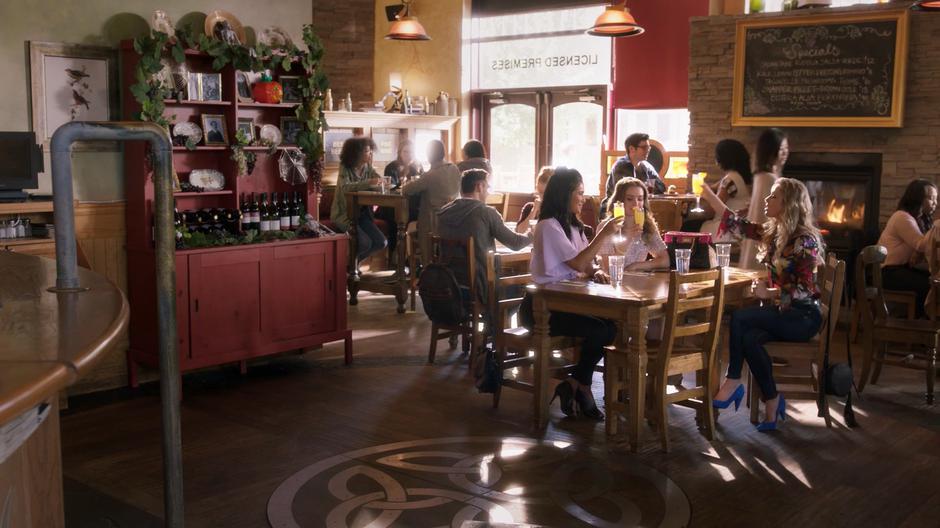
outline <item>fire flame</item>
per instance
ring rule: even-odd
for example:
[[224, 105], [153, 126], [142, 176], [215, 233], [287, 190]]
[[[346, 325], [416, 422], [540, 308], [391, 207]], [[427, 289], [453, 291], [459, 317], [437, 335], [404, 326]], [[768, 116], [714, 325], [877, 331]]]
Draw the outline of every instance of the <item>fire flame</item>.
[[864, 215], [864, 204], [859, 204], [854, 207], [846, 215], [847, 203], [837, 201], [835, 198], [829, 202], [825, 216], [825, 221], [836, 224], [842, 224], [852, 220], [861, 220]]

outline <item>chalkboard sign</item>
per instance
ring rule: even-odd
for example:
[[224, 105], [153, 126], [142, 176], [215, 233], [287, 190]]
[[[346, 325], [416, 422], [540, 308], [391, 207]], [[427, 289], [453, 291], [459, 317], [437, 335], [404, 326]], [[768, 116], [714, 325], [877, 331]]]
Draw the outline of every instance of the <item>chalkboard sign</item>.
[[736, 36], [735, 70], [732, 125], [901, 127], [902, 123], [907, 45], [908, 11], [892, 10], [850, 14], [831, 14], [785, 17], [764, 17], [754, 20], [743, 19], [738, 22]]

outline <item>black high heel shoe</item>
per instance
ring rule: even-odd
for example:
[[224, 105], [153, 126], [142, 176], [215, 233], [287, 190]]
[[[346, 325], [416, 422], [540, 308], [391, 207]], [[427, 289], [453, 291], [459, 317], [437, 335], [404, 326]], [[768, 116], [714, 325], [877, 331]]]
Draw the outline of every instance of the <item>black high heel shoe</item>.
[[553, 403], [556, 398], [560, 398], [560, 404], [562, 412], [566, 416], [570, 417], [575, 415], [574, 404], [574, 391], [570, 383], [566, 381], [562, 381], [559, 385], [556, 386], [550, 405]]
[[579, 414], [589, 419], [600, 421], [604, 420], [605, 416], [598, 408], [595, 401], [588, 399], [581, 390], [577, 390], [574, 396], [577, 403], [578, 404]]

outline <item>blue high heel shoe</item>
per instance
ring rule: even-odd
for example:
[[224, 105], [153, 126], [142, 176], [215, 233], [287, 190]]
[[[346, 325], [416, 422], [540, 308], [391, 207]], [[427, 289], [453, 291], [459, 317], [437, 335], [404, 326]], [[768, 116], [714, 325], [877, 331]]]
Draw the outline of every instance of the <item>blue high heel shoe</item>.
[[783, 396], [780, 394], [774, 421], [766, 422], [762, 422], [757, 425], [757, 432], [768, 432], [777, 430], [778, 419], [781, 422], [786, 420], [786, 402]]
[[712, 404], [714, 408], [721, 409], [726, 409], [734, 402], [734, 410], [737, 411], [745, 394], [745, 390], [743, 385], [739, 385], [727, 400], [723, 400], [713, 399]]

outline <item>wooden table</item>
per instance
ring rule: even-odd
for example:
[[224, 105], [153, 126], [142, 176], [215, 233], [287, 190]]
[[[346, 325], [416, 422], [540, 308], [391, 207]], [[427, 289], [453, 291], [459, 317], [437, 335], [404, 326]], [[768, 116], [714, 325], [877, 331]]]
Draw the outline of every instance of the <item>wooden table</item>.
[[53, 294], [45, 289], [55, 284], [56, 275], [55, 260], [0, 250], [0, 426], [5, 426], [25, 415], [45, 409], [49, 416], [0, 466], [0, 525], [19, 526], [62, 527], [64, 523], [58, 417], [58, 392], [77, 381], [114, 347], [127, 326], [129, 310], [125, 295], [104, 277], [79, 267], [79, 281], [88, 291]]
[[[406, 249], [406, 233], [409, 216], [409, 208], [408, 197], [397, 193], [383, 193], [371, 191], [346, 192], [348, 215], [350, 219], [350, 228], [349, 232], [351, 248], [349, 262], [347, 283], [350, 296], [349, 305], [356, 305], [358, 291], [363, 290], [394, 295], [398, 304], [397, 313], [404, 313], [409, 287], [409, 280], [405, 273]], [[357, 226], [360, 209], [364, 206], [374, 206], [387, 207], [394, 210], [394, 216], [397, 226], [397, 262], [394, 270], [359, 274], [357, 258]]]
[[690, 193], [684, 193], [682, 194], [676, 194], [672, 195], [668, 194], [653, 194], [649, 196], [649, 201], [669, 201], [677, 203], [691, 203], [696, 201], [697, 195]]
[[[536, 342], [534, 420], [538, 428], [544, 427], [547, 421], [551, 391], [548, 386], [548, 374], [551, 351], [549, 332], [549, 311], [568, 312], [608, 319], [617, 322], [618, 332], [614, 345], [627, 355], [630, 372], [630, 418], [628, 432], [632, 450], [637, 451], [645, 401], [645, 376], [647, 364], [646, 328], [650, 320], [659, 317], [668, 298], [669, 274], [665, 272], [649, 273], [625, 272], [620, 288], [588, 282], [563, 281], [555, 284], [528, 286], [533, 299], [534, 330]], [[752, 280], [761, 276], [760, 272], [730, 267], [726, 287], [726, 303], [739, 302], [748, 294]], [[704, 282], [700, 288], [690, 285], [686, 290], [689, 296], [706, 287]], [[605, 393], [605, 400], [614, 397]]]

